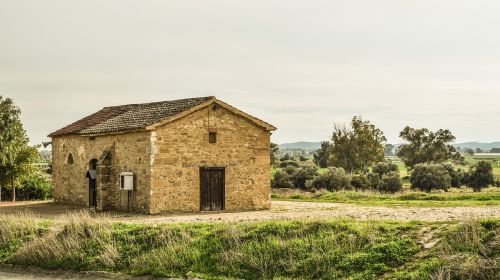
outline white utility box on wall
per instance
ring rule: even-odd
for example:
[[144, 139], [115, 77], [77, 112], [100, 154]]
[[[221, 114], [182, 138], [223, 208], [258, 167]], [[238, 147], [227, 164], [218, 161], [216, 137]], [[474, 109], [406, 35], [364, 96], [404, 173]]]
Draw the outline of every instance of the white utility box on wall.
[[120, 190], [128, 191], [132, 191], [133, 189], [133, 176], [134, 176], [132, 172], [121, 172], [120, 175]]

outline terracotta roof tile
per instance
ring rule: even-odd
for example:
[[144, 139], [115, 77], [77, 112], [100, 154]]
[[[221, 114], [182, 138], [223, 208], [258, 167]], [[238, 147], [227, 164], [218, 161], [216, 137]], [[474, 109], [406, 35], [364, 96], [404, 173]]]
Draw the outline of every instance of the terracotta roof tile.
[[215, 98], [212, 96], [206, 97], [192, 98], [169, 101], [139, 104], [133, 104], [118, 106], [106, 107], [97, 112], [58, 130], [50, 134], [49, 137], [70, 134], [79, 134], [88, 135], [110, 133], [131, 130], [142, 129], [149, 125], [156, 123], [166, 118], [187, 110]]

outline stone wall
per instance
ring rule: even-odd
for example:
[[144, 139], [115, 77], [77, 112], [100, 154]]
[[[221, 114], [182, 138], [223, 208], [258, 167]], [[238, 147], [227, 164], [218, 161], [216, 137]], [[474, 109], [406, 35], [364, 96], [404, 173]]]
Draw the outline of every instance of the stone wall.
[[[210, 106], [205, 108], [158, 128], [152, 135], [152, 149], [155, 153], [152, 157], [150, 213], [171, 212], [195, 212], [200, 210], [200, 184], [199, 177], [200, 167], [225, 167], [225, 209], [230, 211], [268, 209], [270, 205], [270, 160], [269, 156], [270, 132], [258, 126], [246, 119], [223, 108], [215, 110]], [[217, 132], [217, 143], [211, 144], [208, 139], [209, 132]]]
[[[126, 211], [130, 202], [130, 210], [137, 212], [149, 212], [150, 157], [151, 148], [150, 144], [151, 132], [131, 132], [131, 133], [100, 136], [93, 138], [74, 135], [58, 136], [53, 138], [52, 154], [53, 158], [53, 172], [54, 198], [57, 203], [69, 204], [85, 206], [89, 206], [89, 194], [88, 179], [84, 176], [89, 168], [89, 162], [93, 159], [97, 159], [99, 163], [97, 170], [98, 175], [97, 182], [97, 189], [98, 195], [97, 208], [103, 210], [115, 210]], [[119, 191], [119, 174], [123, 171], [129, 171], [134, 173], [135, 189], [131, 194], [129, 202], [128, 192]], [[70, 152], [73, 159], [73, 164], [67, 163]]]

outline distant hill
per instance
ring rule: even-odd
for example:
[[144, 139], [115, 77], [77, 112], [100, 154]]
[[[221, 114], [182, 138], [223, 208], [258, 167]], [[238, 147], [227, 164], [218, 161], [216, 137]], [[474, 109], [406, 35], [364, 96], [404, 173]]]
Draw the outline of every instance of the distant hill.
[[307, 142], [301, 141], [303, 142], [286, 143], [278, 145], [281, 150], [290, 149], [309, 150], [315, 150], [320, 148], [321, 146], [321, 142]]
[[[282, 150], [288, 149], [309, 150], [315, 150], [321, 148], [321, 142], [311, 142], [299, 141], [301, 142], [288, 143], [280, 144], [279, 147]], [[464, 143], [460, 143], [454, 144], [455, 147], [459, 147], [463, 149], [466, 148], [470, 148], [474, 150], [479, 148], [485, 151], [489, 151], [493, 148], [500, 148], [500, 142], [483, 143], [479, 142], [466, 142]]]

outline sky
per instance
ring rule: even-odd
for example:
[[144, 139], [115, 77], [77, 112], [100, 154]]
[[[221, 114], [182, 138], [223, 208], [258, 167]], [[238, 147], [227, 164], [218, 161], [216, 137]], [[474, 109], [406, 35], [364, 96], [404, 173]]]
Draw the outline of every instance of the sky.
[[279, 128], [272, 136], [272, 142], [321, 141], [329, 139], [335, 123], [346, 123], [355, 115], [360, 115], [383, 130], [390, 143], [399, 143], [398, 133], [407, 125], [432, 129], [449, 128], [457, 138], [457, 142], [474, 141], [487, 142], [500, 139], [500, 2], [493, 0], [376, 0], [323, 1], [305, 0], [200, 1], [184, 0], [155, 1], [151, 0], [44, 0], [0, 0], [0, 95], [12, 98], [21, 109], [24, 126], [33, 144], [48, 140], [49, 133], [107, 106], [201, 96], [214, 96], [246, 112], [265, 120]]

